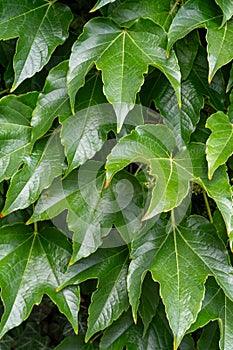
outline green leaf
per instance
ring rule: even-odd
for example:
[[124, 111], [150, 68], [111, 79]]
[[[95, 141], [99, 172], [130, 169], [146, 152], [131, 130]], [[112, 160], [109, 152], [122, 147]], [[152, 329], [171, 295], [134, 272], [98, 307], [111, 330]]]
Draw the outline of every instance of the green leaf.
[[207, 119], [206, 127], [211, 130], [211, 134], [207, 141], [206, 145], [207, 147], [206, 152], [208, 164], [208, 177], [211, 179], [215, 171], [220, 165], [225, 164], [228, 159], [233, 153], [233, 126], [229, 120], [228, 116], [220, 111], [213, 114]]
[[0, 228], [0, 274], [1, 296], [4, 306], [4, 312], [2, 316], [0, 327], [0, 338], [10, 329], [18, 325], [28, 317], [32, 309], [33, 305], [40, 303], [44, 294], [47, 294], [58, 307], [60, 312], [64, 313], [77, 333], [78, 327], [78, 321], [77, 317], [79, 301], [79, 294], [76, 288], [66, 289], [60, 293], [56, 293], [56, 289], [64, 277], [64, 264], [68, 264], [71, 248], [65, 236], [53, 228], [47, 228], [44, 232], [38, 233], [34, 232], [23, 224], [18, 224], [11, 226], [7, 226]]
[[96, 342], [85, 343], [84, 337], [80, 335], [76, 335], [78, 336], [69, 336], [64, 339], [54, 350], [72, 350], [76, 349], [81, 350], [95, 350], [99, 349], [98, 343]]
[[42, 93], [39, 95], [36, 108], [33, 112], [31, 123], [32, 127], [32, 138], [31, 142], [33, 143], [47, 132], [51, 126], [55, 118], [58, 116], [61, 118], [65, 118], [71, 115], [70, 105], [69, 100], [68, 93], [66, 85], [66, 77], [68, 69], [68, 61], [64, 61], [55, 67], [50, 71], [45, 83]]
[[201, 1], [203, 0], [189, 0], [180, 8], [173, 21], [169, 29], [168, 36], [168, 51], [172, 47], [175, 42], [180, 39], [185, 37], [188, 33], [197, 28], [205, 27], [207, 23], [214, 19], [217, 20], [218, 18], [221, 19], [222, 15], [221, 11], [215, 3], [211, 0]]
[[182, 98], [182, 108], [179, 108], [176, 97], [168, 81], [162, 77], [160, 81], [160, 88], [154, 98], [155, 103], [161, 114], [164, 118], [166, 123], [173, 131], [176, 137], [176, 140], [179, 147], [186, 143], [186, 146], [189, 142], [191, 133], [195, 130], [200, 117], [200, 111], [204, 104], [203, 98], [197, 91], [190, 80], [186, 80], [181, 86]]
[[156, 315], [153, 320], [146, 334], [143, 337], [143, 331], [140, 319], [136, 326], [133, 322], [132, 317], [129, 312], [124, 314], [111, 326], [106, 330], [101, 340], [100, 347], [101, 350], [118, 350], [122, 349], [139, 350], [149, 350], [153, 349], [166, 350], [172, 348], [172, 337], [170, 329], [167, 322], [163, 306], [160, 303], [157, 309]]
[[143, 126], [139, 126], [129, 135], [123, 137], [113, 149], [108, 157], [106, 165], [106, 186], [109, 184], [115, 174], [129, 164], [133, 162], [139, 162], [145, 164], [150, 167], [149, 173], [153, 178], [157, 178], [153, 190], [150, 205], [143, 219], [148, 219], [164, 211], [168, 211], [179, 205], [189, 191], [189, 182], [192, 176], [190, 172], [192, 169], [188, 153], [184, 149], [181, 153], [174, 154], [176, 144], [174, 135], [168, 127], [163, 125], [147, 125]]
[[26, 157], [24, 166], [19, 170], [12, 177], [5, 204], [2, 214], [4, 216], [18, 209], [22, 209], [27, 207], [38, 199], [39, 196], [43, 189], [49, 187], [55, 177], [61, 175], [64, 158], [63, 148], [61, 145], [59, 135], [57, 133], [49, 139], [44, 139], [37, 143], [31, 155]]
[[220, 337], [219, 332], [219, 328], [217, 322], [209, 322], [203, 329], [201, 335], [198, 341], [198, 349], [201, 350], [219, 350], [219, 339]]
[[118, 319], [123, 312], [127, 310], [129, 306], [126, 287], [126, 279], [128, 268], [128, 249], [120, 247], [121, 248], [110, 248], [100, 249], [89, 257], [70, 267], [63, 283], [59, 288], [60, 290], [69, 285], [74, 284], [78, 284], [86, 280], [94, 278], [98, 278], [98, 288], [92, 296], [90, 307], [89, 306], [88, 329], [85, 338], [86, 342], [97, 332], [104, 329], [112, 324], [114, 320]]
[[117, 23], [122, 26], [129, 26], [137, 19], [142, 17], [151, 19], [156, 23], [160, 25], [167, 31], [171, 23], [173, 16], [170, 10], [170, 0], [166, 0], [161, 2], [160, 1], [140, 0], [139, 1], [133, 0], [126, 0], [115, 9], [111, 14], [111, 18]]
[[108, 4], [115, 2], [117, 0], [98, 0], [96, 4], [92, 9], [91, 12], [93, 12]]
[[232, 310], [233, 304], [231, 300], [225, 295], [223, 291], [216, 283], [213, 278], [207, 280], [205, 298], [203, 302], [202, 308], [195, 323], [192, 326], [189, 331], [193, 331], [198, 328], [202, 327], [211, 321], [217, 320], [220, 328], [220, 341], [219, 345], [221, 350], [231, 350], [233, 338], [231, 330], [233, 326], [233, 315]]
[[36, 91], [25, 95], [17, 96], [11, 95], [4, 97], [0, 100], [0, 167], [1, 169], [0, 182], [11, 177], [17, 170], [22, 163], [25, 157], [28, 156], [30, 149], [30, 139], [31, 135], [30, 120], [32, 112], [35, 107], [38, 94]]
[[73, 239], [73, 253], [70, 264], [74, 264], [78, 260], [91, 254], [102, 244], [103, 238], [109, 234], [113, 224], [118, 228], [124, 230], [123, 235], [127, 241], [131, 240], [142, 215], [142, 200], [141, 187], [135, 178], [131, 175], [124, 172], [120, 173], [116, 179], [108, 189], [104, 189], [105, 175], [102, 167], [102, 163], [94, 161], [89, 161], [76, 172], [71, 173], [64, 181], [57, 179], [48, 190], [44, 191], [37, 204], [33, 215], [27, 224], [41, 220], [47, 220], [53, 218], [65, 210], [68, 210], [67, 221], [69, 230], [74, 232]]
[[232, 0], [228, 1], [224, 0], [215, 0], [218, 5], [219, 5], [222, 10], [224, 15], [223, 18], [223, 24], [231, 18], [233, 14], [233, 4]]
[[213, 226], [208, 223], [203, 217], [190, 217], [188, 221], [177, 227], [174, 226], [170, 232], [167, 232], [167, 223], [157, 222], [154, 227], [140, 232], [140, 238], [132, 243], [131, 261], [129, 269], [128, 282], [129, 299], [134, 310], [137, 305], [137, 301], [140, 294], [140, 287], [145, 271], [150, 270], [154, 280], [159, 282], [160, 286], [160, 294], [164, 302], [169, 323], [174, 335], [174, 349], [177, 349], [185, 333], [196, 319], [197, 315], [201, 308], [201, 303], [204, 296], [204, 284], [208, 275], [213, 275], [226, 294], [232, 299], [233, 268], [230, 266], [227, 253]]
[[97, 68], [102, 71], [102, 75], [104, 84], [104, 93], [109, 101], [113, 106], [117, 115], [118, 129], [120, 129], [128, 112], [133, 108], [135, 102], [136, 94], [139, 90], [144, 80], [143, 74], [147, 73], [149, 65], [153, 65], [162, 71], [167, 77], [171, 83], [176, 93], [179, 104], [180, 102], [180, 73], [176, 57], [173, 51], [169, 60], [167, 59], [165, 50], [166, 42], [166, 33], [161, 27], [149, 20], [140, 19], [129, 29], [122, 29], [109, 19], [105, 18], [95, 18], [86, 24], [83, 33], [74, 45], [70, 59], [70, 69], [68, 75], [68, 89], [71, 101], [71, 108], [74, 112], [75, 96], [80, 87], [84, 84], [84, 79], [86, 75], [95, 62]]
[[48, 61], [56, 47], [64, 42], [68, 36], [68, 28], [72, 18], [72, 14], [70, 10], [67, 6], [52, 1], [34, 0], [23, 0], [19, 2], [14, 0], [10, 3], [6, 0], [2, 0], [0, 7], [1, 18], [0, 25], [0, 39], [4, 40], [19, 37], [14, 58], [14, 64], [15, 78], [11, 91], [15, 90], [25, 79], [31, 77], [43, 67]]

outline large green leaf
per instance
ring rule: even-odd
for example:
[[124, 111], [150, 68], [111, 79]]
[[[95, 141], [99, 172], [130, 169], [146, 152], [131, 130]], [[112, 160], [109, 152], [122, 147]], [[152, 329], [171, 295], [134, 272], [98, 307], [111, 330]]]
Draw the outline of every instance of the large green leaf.
[[13, 175], [11, 181], [6, 200], [5, 205], [2, 211], [2, 215], [4, 216], [18, 209], [22, 209], [27, 207], [38, 199], [39, 196], [43, 189], [49, 187], [55, 177], [61, 175], [64, 158], [63, 148], [60, 142], [59, 134], [55, 134], [48, 140], [47, 138], [42, 140], [37, 143], [31, 155], [26, 157], [24, 166]]
[[0, 100], [0, 170], [1, 168], [0, 182], [11, 177], [22, 163], [25, 157], [28, 156], [30, 149], [30, 139], [31, 135], [30, 120], [32, 112], [35, 107], [38, 94], [39, 93], [33, 92], [25, 95], [17, 96], [12, 95], [4, 97]]
[[31, 77], [37, 72], [41, 70], [43, 66], [47, 63], [51, 55], [57, 46], [63, 43], [66, 39], [68, 35], [68, 28], [72, 18], [72, 14], [70, 10], [67, 6], [52, 1], [36, 0], [23, 0], [19, 2], [16, 0], [10, 2], [6, 0], [2, 0], [0, 6], [1, 19], [0, 24], [0, 39], [9, 39], [19, 37], [14, 58], [14, 63], [15, 79], [12, 87], [12, 91], [16, 89], [26, 78]]
[[215, 0], [217, 4], [221, 7], [222, 10], [224, 15], [223, 19], [223, 23], [231, 18], [233, 14], [233, 1], [231, 0]]
[[147, 19], [139, 19], [133, 26], [128, 29], [122, 29], [109, 19], [105, 18], [95, 18], [87, 23], [82, 34], [74, 45], [70, 59], [70, 69], [68, 75], [68, 88], [73, 112], [74, 112], [75, 96], [80, 87], [84, 84], [84, 79], [86, 75], [95, 62], [97, 68], [101, 70], [104, 84], [104, 92], [109, 102], [112, 103], [117, 115], [118, 129], [120, 129], [128, 112], [133, 108], [135, 101], [136, 95], [144, 81], [143, 75], [148, 71], [148, 66], [152, 65], [158, 68], [167, 76], [176, 92], [179, 104], [180, 102], [180, 72], [175, 54], [172, 52], [170, 58], [166, 59], [165, 47], [166, 45], [166, 33], [160, 26]]
[[39, 95], [36, 108], [33, 112], [31, 123], [32, 127], [32, 143], [33, 143], [47, 132], [51, 126], [55, 118], [58, 117], [65, 118], [71, 115], [68, 93], [66, 85], [66, 77], [68, 69], [68, 61], [64, 61], [50, 71], [45, 83], [42, 93]]
[[125, 26], [129, 26], [132, 22], [141, 17], [153, 19], [152, 20], [156, 23], [162, 26], [167, 31], [172, 21], [173, 15], [170, 9], [170, 0], [161, 1], [139, 0], [126, 0], [115, 9], [111, 14], [111, 18], [120, 25]]
[[132, 317], [129, 312], [124, 314], [110, 327], [106, 330], [101, 340], [100, 347], [101, 350], [122, 350], [126, 348], [128, 350], [149, 350], [154, 349], [163, 350], [172, 349], [172, 337], [171, 332], [167, 323], [163, 306], [160, 303], [156, 310], [156, 314], [146, 334], [144, 336], [142, 327], [140, 319], [136, 326], [133, 322]]
[[229, 119], [227, 115], [220, 111], [210, 116], [207, 120], [206, 127], [211, 130], [211, 134], [206, 143], [207, 147], [206, 151], [208, 164], [208, 175], [210, 179], [211, 179], [215, 171], [220, 165], [225, 164], [228, 159], [233, 153], [233, 126]]
[[18, 325], [29, 316], [33, 306], [40, 303], [44, 294], [47, 294], [58, 307], [61, 312], [65, 314], [76, 332], [78, 331], [78, 321], [77, 317], [79, 306], [79, 293], [76, 288], [66, 289], [60, 293], [56, 293], [56, 289], [64, 277], [64, 266], [68, 263], [70, 256], [71, 248], [65, 236], [53, 228], [47, 228], [42, 233], [34, 232], [23, 224], [10, 225], [0, 228], [0, 274], [1, 296], [4, 306], [4, 312], [2, 316], [0, 327], [0, 338], [10, 329]]
[[126, 285], [126, 279], [128, 268], [128, 249], [120, 247], [121, 248], [110, 248], [100, 249], [89, 257], [70, 267], [63, 283], [59, 288], [60, 290], [69, 285], [78, 284], [86, 280], [94, 278], [98, 278], [98, 289], [94, 292], [89, 309], [88, 329], [85, 337], [86, 341], [90, 339], [92, 335], [99, 331], [104, 329], [112, 324], [114, 320], [118, 319], [123, 312], [127, 310], [129, 306]]
[[182, 146], [184, 144], [188, 144], [190, 137], [191, 133], [195, 130], [200, 117], [200, 111], [204, 103], [203, 98], [197, 91], [190, 80], [186, 80], [182, 85], [181, 89], [182, 95], [182, 108], [179, 108], [176, 97], [174, 94], [169, 82], [162, 77], [160, 81], [161, 82], [160, 89], [155, 94], [154, 98], [156, 106], [165, 120], [165, 122], [173, 131], [175, 135], [178, 146]]
[[[113, 224], [123, 230], [123, 235], [127, 241], [132, 239], [131, 235], [135, 232], [142, 216], [142, 198], [141, 187], [135, 178], [125, 172], [120, 173], [118, 177], [107, 190], [104, 189], [105, 175], [101, 163], [95, 161], [90, 161], [80, 168], [78, 172], [71, 173], [62, 183], [60, 179], [55, 180], [51, 187], [42, 194], [35, 208], [34, 214], [28, 222], [28, 224], [40, 220], [47, 220], [53, 218], [65, 210], [68, 210], [67, 220], [69, 230], [74, 232], [73, 239], [73, 253], [70, 264], [74, 263], [78, 260], [89, 255], [96, 250], [102, 244], [103, 238], [109, 234]], [[114, 244], [114, 237], [111, 237], [112, 241], [111, 245]]]
[[171, 130], [166, 125], [146, 125], [144, 126], [139, 126], [128, 135], [120, 140], [108, 157], [106, 165], [106, 185], [107, 187], [115, 174], [129, 164], [133, 162], [139, 162], [145, 164], [150, 167], [149, 172], [156, 181], [153, 190], [150, 205], [145, 215], [144, 219], [148, 219], [164, 211], [168, 211], [179, 205], [189, 191], [189, 182], [192, 177], [192, 167], [188, 152], [184, 151], [173, 154], [176, 147], [175, 137]]
[[220, 329], [220, 350], [230, 350], [232, 347], [233, 337], [232, 333], [233, 321], [233, 302], [226, 296], [221, 288], [217, 285], [213, 278], [207, 280], [205, 298], [203, 302], [202, 308], [195, 323], [192, 326], [189, 331], [193, 331], [205, 325], [211, 321], [218, 320], [219, 325]]
[[156, 223], [156, 225], [148, 230], [141, 231], [139, 238], [133, 242], [131, 256], [132, 260], [129, 267], [128, 284], [129, 297], [134, 313], [136, 312], [141, 285], [145, 272], [149, 269], [152, 273], [153, 279], [160, 283], [160, 293], [164, 302], [168, 319], [174, 335], [174, 349], [177, 349], [185, 333], [196, 319], [197, 315], [201, 308], [202, 300], [204, 296], [204, 284], [208, 275], [213, 275], [228, 297], [232, 298], [233, 268], [230, 266], [227, 253], [222, 242], [218, 237], [213, 225], [210, 225], [204, 218], [195, 216], [189, 219], [186, 223], [184, 222], [178, 227], [174, 226], [170, 232], [167, 232], [167, 223]]

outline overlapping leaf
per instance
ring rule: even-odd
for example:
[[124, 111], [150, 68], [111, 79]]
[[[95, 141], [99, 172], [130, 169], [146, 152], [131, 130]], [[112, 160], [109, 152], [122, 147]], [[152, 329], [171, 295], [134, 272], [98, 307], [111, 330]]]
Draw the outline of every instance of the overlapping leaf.
[[31, 135], [30, 120], [33, 110], [35, 106], [38, 94], [36, 91], [25, 95], [17, 96], [12, 95], [4, 97], [0, 101], [0, 167], [1, 171], [0, 178], [0, 182], [4, 179], [10, 178], [17, 170], [22, 163], [25, 157], [28, 156], [30, 149], [30, 139]]
[[224, 15], [223, 20], [223, 24], [232, 17], [233, 13], [233, 1], [231, 0], [215, 0], [217, 4], [221, 7], [222, 10]]
[[42, 190], [50, 186], [54, 178], [62, 174], [62, 170], [64, 159], [64, 152], [58, 134], [54, 134], [49, 140], [46, 138], [37, 143], [33, 151], [30, 156], [28, 155], [25, 160], [25, 165], [19, 170], [12, 177], [5, 204], [1, 214], [4, 216], [16, 210], [25, 208], [37, 200]]
[[172, 52], [170, 58], [166, 59], [165, 51], [166, 41], [166, 34], [161, 27], [149, 20], [139, 19], [133, 26], [128, 29], [122, 29], [109, 19], [103, 18], [95, 18], [87, 23], [82, 34], [74, 45], [70, 59], [70, 69], [68, 75], [68, 89], [71, 101], [72, 110], [74, 111], [75, 96], [78, 90], [84, 83], [85, 76], [94, 63], [102, 72], [104, 87], [104, 92], [109, 102], [112, 103], [117, 115], [118, 129], [120, 129], [128, 112], [133, 108], [135, 102], [136, 94], [139, 90], [144, 80], [143, 74], [148, 71], [148, 65], [152, 65], [158, 68], [167, 76], [176, 92], [179, 104], [180, 102], [180, 73], [175, 54]]
[[96, 4], [92, 9], [91, 11], [95, 11], [108, 4], [115, 2], [117, 0], [98, 0]]
[[[41, 220], [47, 220], [53, 218], [65, 210], [68, 210], [67, 222], [69, 230], [74, 232], [73, 239], [73, 253], [70, 264], [74, 263], [78, 260], [89, 255], [97, 249], [102, 243], [104, 237], [107, 236], [111, 229], [113, 224], [124, 229], [123, 237], [127, 240], [131, 240], [143, 214], [142, 209], [142, 196], [141, 187], [135, 178], [129, 174], [122, 172], [109, 189], [104, 189], [105, 178], [101, 163], [90, 161], [80, 168], [78, 172], [74, 172], [62, 182], [59, 179], [54, 182], [50, 188], [43, 193], [36, 206], [33, 216], [28, 222], [29, 223]], [[112, 244], [117, 237], [112, 236]]]
[[89, 343], [85, 343], [84, 337], [82, 335], [78, 335], [76, 336], [69, 336], [64, 339], [55, 349], [56, 350], [71, 350], [75, 349], [84, 350], [97, 350], [99, 349], [99, 345], [98, 342], [94, 341]]
[[66, 39], [68, 35], [68, 28], [72, 18], [72, 14], [70, 10], [67, 6], [52, 1], [36, 0], [23, 0], [19, 2], [16, 0], [10, 2], [6, 0], [2, 0], [0, 6], [1, 19], [0, 22], [0, 39], [9, 39], [19, 37], [14, 58], [14, 66], [15, 76], [12, 90], [14, 90], [27, 78], [32, 76], [37, 72], [41, 70], [43, 66], [47, 63], [52, 53], [58, 45], [62, 44]]
[[166, 0], [161, 2], [160, 1], [140, 0], [139, 1], [133, 0], [127, 0], [121, 4], [112, 12], [111, 17], [115, 21], [119, 24], [123, 26], [128, 26], [135, 20], [141, 17], [153, 19], [152, 20], [156, 23], [162, 26], [167, 31], [171, 23], [173, 17], [173, 13], [171, 12], [170, 5], [170, 0]]
[[69, 285], [78, 284], [86, 280], [94, 278], [98, 278], [98, 289], [94, 292], [89, 309], [88, 328], [85, 338], [89, 340], [93, 334], [104, 329], [112, 324], [114, 320], [118, 319], [123, 312], [127, 310], [129, 306], [126, 285], [126, 279], [128, 268], [128, 249], [120, 247], [121, 248], [110, 248], [100, 249], [89, 257], [72, 266], [67, 273], [64, 282], [59, 288], [60, 290]]
[[220, 331], [221, 336], [219, 345], [221, 350], [227, 350], [231, 349], [233, 338], [231, 330], [233, 326], [233, 302], [225, 295], [223, 291], [216, 283], [213, 279], [208, 279], [206, 286], [205, 298], [203, 302], [202, 308], [195, 323], [194, 323], [190, 329], [191, 332], [205, 325], [211, 321], [218, 320]]
[[2, 337], [7, 331], [23, 322], [29, 315], [34, 305], [40, 303], [44, 294], [47, 294], [58, 307], [61, 312], [65, 314], [76, 332], [78, 331], [78, 321], [77, 316], [79, 308], [79, 294], [77, 288], [68, 289], [56, 294], [56, 289], [64, 277], [64, 263], [68, 264], [71, 252], [71, 248], [65, 236], [53, 228], [48, 228], [42, 233], [32, 232], [31, 228], [26, 228], [24, 224], [17, 224], [12, 226], [7, 226], [0, 228], [0, 274], [1, 296], [4, 306], [4, 312], [2, 316], [0, 327], [0, 336]]
[[227, 296], [232, 299], [233, 270], [229, 263], [227, 253], [214, 228], [203, 217], [191, 217], [188, 221], [168, 232], [166, 229], [166, 223], [157, 224], [148, 231], [141, 232], [140, 238], [133, 243], [131, 256], [132, 260], [129, 269], [128, 284], [129, 296], [134, 312], [136, 312], [140, 290], [141, 281], [146, 270], [150, 270], [154, 279], [160, 283], [160, 293], [164, 302], [168, 319], [174, 335], [174, 349], [177, 349], [184, 335], [187, 330], [195, 320], [201, 307], [202, 300], [204, 296], [204, 284], [208, 275], [213, 275]]
[[207, 120], [206, 127], [210, 129], [212, 133], [211, 134], [206, 143], [207, 147], [206, 151], [208, 164], [208, 175], [210, 179], [211, 179], [215, 171], [220, 165], [224, 164], [233, 153], [233, 126], [229, 119], [227, 115], [220, 111], [210, 116]]

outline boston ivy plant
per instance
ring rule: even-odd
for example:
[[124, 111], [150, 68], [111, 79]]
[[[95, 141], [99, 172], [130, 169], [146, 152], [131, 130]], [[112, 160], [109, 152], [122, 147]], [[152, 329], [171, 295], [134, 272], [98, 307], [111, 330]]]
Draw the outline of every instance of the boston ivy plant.
[[66, 318], [72, 330], [55, 349], [113, 349], [205, 350], [212, 349], [231, 350], [233, 341], [233, 270], [232, 263], [233, 241], [233, 205], [232, 201], [233, 151], [233, 2], [220, 0], [101, 0], [97, 2], [46, 0], [0, 0], [0, 207], [0, 282], [3, 310], [0, 326], [0, 337], [4, 339], [14, 327], [19, 327], [30, 315], [33, 307], [40, 304], [44, 295], [48, 296]]

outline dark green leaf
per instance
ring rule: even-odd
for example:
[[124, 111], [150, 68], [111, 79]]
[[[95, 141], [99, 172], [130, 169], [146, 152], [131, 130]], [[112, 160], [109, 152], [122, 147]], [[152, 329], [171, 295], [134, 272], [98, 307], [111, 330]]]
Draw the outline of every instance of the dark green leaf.
[[7, 226], [0, 228], [0, 284], [2, 289], [1, 296], [4, 306], [4, 313], [2, 316], [0, 328], [0, 338], [10, 329], [18, 325], [30, 315], [33, 305], [40, 303], [44, 294], [47, 294], [58, 307], [61, 312], [65, 314], [77, 333], [78, 327], [78, 322], [77, 315], [79, 307], [79, 294], [77, 289], [66, 289], [60, 293], [56, 293], [56, 289], [64, 277], [64, 267], [69, 262], [71, 248], [65, 236], [55, 229], [50, 228], [39, 234], [21, 224], [17, 224], [12, 226]]
[[219, 327], [217, 323], [218, 322], [210, 322], [212, 323], [208, 323], [203, 329], [200, 337], [198, 341], [198, 350], [219, 350], [219, 339], [220, 335], [219, 332]]
[[233, 14], [233, 4], [232, 0], [215, 0], [217, 4], [221, 7], [222, 10], [224, 15], [223, 19], [223, 23], [231, 18]]
[[72, 350], [76, 349], [81, 350], [95, 350], [99, 349], [98, 343], [96, 342], [92, 342], [88, 344], [84, 342], [84, 337], [80, 335], [76, 335], [78, 336], [70, 336], [65, 338], [54, 350]]
[[9, 39], [19, 37], [17, 44], [16, 53], [14, 57], [14, 63], [15, 79], [12, 87], [12, 91], [16, 89], [25, 79], [32, 76], [37, 72], [41, 70], [43, 66], [47, 63], [52, 53], [57, 46], [65, 41], [68, 35], [68, 28], [72, 18], [72, 14], [69, 8], [63, 4], [55, 3], [51, 1], [35, 0], [23, 0], [19, 2], [16, 0], [10, 2], [6, 0], [2, 0], [0, 6], [1, 19], [0, 24], [0, 39]]

